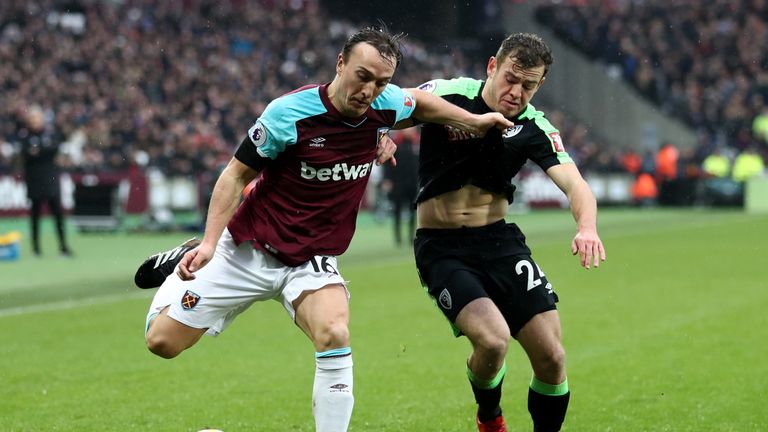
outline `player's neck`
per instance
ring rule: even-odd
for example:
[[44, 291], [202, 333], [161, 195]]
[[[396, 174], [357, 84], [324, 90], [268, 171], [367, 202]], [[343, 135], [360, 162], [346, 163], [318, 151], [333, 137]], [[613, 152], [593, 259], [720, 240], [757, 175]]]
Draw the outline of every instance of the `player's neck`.
[[328, 98], [336, 110], [340, 113], [342, 113], [344, 107], [342, 101], [338, 100], [339, 96], [338, 88], [338, 84], [336, 78], [328, 85], [327, 90]]
[[358, 119], [364, 116], [366, 114], [351, 114], [346, 111], [346, 107], [343, 93], [338, 91], [338, 84], [335, 78], [328, 86], [326, 90], [327, 92], [328, 99], [333, 106], [340, 115], [348, 119]]

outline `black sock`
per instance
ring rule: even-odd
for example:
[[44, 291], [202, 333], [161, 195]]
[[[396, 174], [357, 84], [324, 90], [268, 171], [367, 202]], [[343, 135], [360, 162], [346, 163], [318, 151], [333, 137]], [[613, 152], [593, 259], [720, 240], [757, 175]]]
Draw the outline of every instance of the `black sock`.
[[491, 420], [501, 415], [502, 411], [500, 405], [501, 393], [503, 378], [496, 387], [489, 389], [482, 389], [470, 382], [478, 407], [478, 418], [480, 422]]
[[565, 418], [570, 396], [569, 391], [564, 394], [558, 395], [546, 395], [539, 393], [531, 388], [529, 388], [528, 409], [531, 415], [534, 425], [534, 432], [555, 432], [559, 431]]
[[472, 371], [468, 368], [467, 373], [475, 399], [478, 405], [478, 418], [480, 422], [483, 422], [494, 419], [502, 414], [500, 403], [503, 379], [506, 371], [506, 364], [504, 363], [496, 376], [490, 380], [483, 380], [475, 377]]

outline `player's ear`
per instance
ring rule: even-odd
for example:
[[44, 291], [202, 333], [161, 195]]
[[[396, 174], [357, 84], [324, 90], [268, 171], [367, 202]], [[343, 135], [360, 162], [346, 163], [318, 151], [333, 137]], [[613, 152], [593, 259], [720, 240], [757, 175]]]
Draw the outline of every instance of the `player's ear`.
[[339, 53], [338, 55], [336, 67], [336, 72], [339, 76], [341, 73], [344, 65], [344, 61], [342, 53]]
[[497, 65], [496, 64], [496, 60], [495, 56], [491, 56], [489, 59], [487, 66], [487, 74], [488, 78], [492, 77]]
[[541, 88], [544, 83], [546, 79], [546, 77], [542, 77], [542, 78], [539, 82], [536, 89], [537, 91]]

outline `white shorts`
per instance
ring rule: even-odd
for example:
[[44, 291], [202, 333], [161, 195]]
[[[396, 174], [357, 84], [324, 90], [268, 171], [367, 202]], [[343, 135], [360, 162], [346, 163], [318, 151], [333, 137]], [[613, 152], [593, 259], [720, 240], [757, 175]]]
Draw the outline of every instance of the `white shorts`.
[[254, 248], [248, 241], [236, 246], [229, 231], [225, 229], [218, 243], [214, 256], [208, 264], [195, 273], [196, 279], [184, 282], [174, 273], [167, 278], [157, 291], [147, 314], [145, 330], [151, 319], [169, 305], [168, 316], [190, 327], [208, 329], [207, 334], [216, 336], [232, 322], [236, 316], [248, 308], [253, 302], [273, 299], [280, 301], [291, 317], [295, 320], [295, 311], [292, 304], [302, 292], [316, 290], [331, 284], [340, 284], [344, 286], [348, 300], [350, 295], [345, 281], [338, 271], [336, 256], [318, 256], [297, 267], [286, 266], [271, 255]]

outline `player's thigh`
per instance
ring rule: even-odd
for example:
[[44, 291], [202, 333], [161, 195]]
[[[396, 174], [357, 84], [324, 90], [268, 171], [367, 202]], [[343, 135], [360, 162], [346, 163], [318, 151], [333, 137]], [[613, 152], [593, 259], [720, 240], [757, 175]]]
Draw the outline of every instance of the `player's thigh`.
[[[456, 335], [464, 334], [466, 330], [474, 334], [473, 330], [481, 323], [483, 313], [494, 310], [485, 287], [486, 282], [481, 274], [463, 261], [455, 258], [446, 258], [432, 261], [419, 267], [419, 273], [428, 293], [433, 299], [436, 305], [453, 326]], [[488, 317], [488, 321], [498, 315], [493, 314]], [[457, 320], [463, 312], [463, 317], [461, 321]], [[486, 301], [478, 302], [481, 298]]]
[[349, 310], [347, 293], [345, 287], [340, 284], [330, 284], [317, 289], [303, 292], [294, 302], [295, 312], [295, 322], [310, 339], [319, 351], [324, 351], [328, 349], [339, 348], [349, 345], [349, 333], [348, 329], [349, 317]]
[[145, 338], [150, 345], [155, 344], [173, 344], [177, 351], [181, 351], [194, 345], [208, 329], [190, 327], [167, 316], [168, 306], [159, 313], [151, 319], [146, 332]]
[[550, 310], [536, 315], [527, 322], [517, 335], [517, 340], [525, 351], [537, 376], [544, 379], [548, 379], [554, 383], [558, 383], [564, 378], [565, 362], [565, 352], [561, 342], [561, 324], [557, 310]]
[[530, 356], [544, 355], [558, 349], [561, 345], [561, 326], [558, 310], [550, 310], [536, 315], [528, 321], [518, 333], [517, 338], [521, 345]]
[[[327, 343], [328, 338], [348, 343], [349, 306], [348, 301], [350, 295], [344, 279], [338, 269], [336, 257], [330, 256], [316, 256], [302, 265], [287, 269], [281, 296], [282, 304], [291, 317], [296, 323], [314, 342]], [[327, 335], [328, 332], [343, 333]]]
[[246, 242], [237, 247], [226, 230], [217, 246], [213, 259], [205, 266], [196, 272], [194, 280], [182, 281], [175, 272], [168, 276], [156, 293], [147, 315], [147, 323], [161, 311], [167, 308], [167, 316], [186, 326], [198, 329], [207, 329], [210, 335], [215, 336], [229, 326], [234, 319], [254, 302], [276, 298], [280, 292], [278, 286], [285, 267], [272, 257], [254, 248]]
[[488, 284], [488, 293], [506, 319], [512, 335], [517, 338], [520, 331], [532, 318], [541, 313], [556, 309], [558, 298], [544, 273], [529, 255], [509, 255], [482, 264], [484, 272], [492, 282]]
[[505, 319], [497, 307], [490, 298], [485, 297], [475, 299], [462, 308], [458, 314], [454, 324], [459, 331], [469, 338], [473, 345], [477, 345], [489, 347], [500, 345], [505, 347], [510, 337], [510, 331]]

